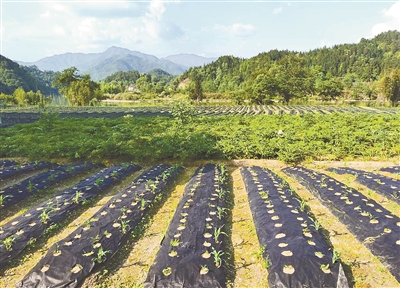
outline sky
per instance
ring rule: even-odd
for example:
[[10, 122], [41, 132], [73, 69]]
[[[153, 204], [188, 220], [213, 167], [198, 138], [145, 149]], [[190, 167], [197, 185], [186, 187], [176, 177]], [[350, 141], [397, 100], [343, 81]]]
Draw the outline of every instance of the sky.
[[53, 0], [40, 1], [36, 0], [0, 0], [1, 16], [0, 54], [15, 61], [33, 62], [52, 55], [67, 53], [101, 53], [111, 46], [115, 46], [154, 55], [160, 58], [179, 53], [192, 53], [206, 57], [216, 57], [227, 55], [248, 58], [273, 49], [304, 51], [346, 43], [357, 43], [362, 38], [370, 38], [388, 30], [400, 30], [400, 1], [318, 0], [306, 1], [230, 0], [139, 0], [83, 0]]

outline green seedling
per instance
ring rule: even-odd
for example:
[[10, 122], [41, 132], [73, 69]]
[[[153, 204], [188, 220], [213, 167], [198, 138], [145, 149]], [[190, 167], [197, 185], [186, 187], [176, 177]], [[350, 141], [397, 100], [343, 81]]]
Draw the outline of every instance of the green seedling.
[[8, 237], [3, 240], [2, 243], [5, 247], [7, 251], [11, 251], [12, 250], [12, 246], [15, 242], [16, 238], [14, 235], [12, 235]]
[[80, 191], [76, 191], [76, 192], [73, 198], [72, 199], [73, 202], [77, 204], [79, 204], [80, 201], [83, 197], [83, 193]]
[[68, 172], [72, 172], [73, 168], [74, 167], [70, 166], [68, 167], [67, 167], [66, 171]]
[[216, 228], [214, 228], [214, 239], [215, 243], [219, 243], [219, 239], [218, 241], [219, 236], [223, 234], [226, 235], [228, 235], [224, 232], [220, 230], [222, 229], [224, 225], [223, 226]]
[[102, 263], [105, 259], [104, 260], [105, 256], [109, 253], [111, 253], [111, 250], [104, 251], [102, 247], [100, 246], [98, 250], [97, 255], [94, 259], [93, 257], [92, 260], [93, 262]]
[[171, 246], [175, 247], [178, 246], [180, 245], [178, 244], [182, 243], [178, 240], [180, 239], [174, 239], [170, 241]]
[[217, 218], [221, 220], [224, 214], [225, 216], [226, 212], [224, 211], [228, 209], [226, 208], [225, 208], [217, 206], [216, 209], [217, 207]]
[[172, 272], [172, 271], [171, 267], [167, 267], [163, 269], [162, 272], [165, 276], [167, 276], [171, 274]]
[[35, 188], [33, 183], [30, 181], [28, 183], [27, 190], [30, 192], [32, 192], [34, 189]]
[[0, 206], [2, 206], [4, 202], [4, 200], [11, 197], [10, 195], [1, 195], [0, 198]]
[[259, 192], [259, 194], [262, 199], [266, 199], [269, 198], [269, 192], [267, 191], [263, 191]]
[[310, 217], [308, 218], [313, 222], [310, 226], [314, 227], [317, 232], [321, 227], [321, 223], [316, 219], [314, 219]]
[[208, 273], [209, 271], [209, 267], [208, 269], [207, 265], [201, 265], [200, 274], [202, 274], [203, 275]]
[[225, 254], [222, 250], [216, 251], [216, 250], [213, 246], [212, 249], [211, 255], [213, 255], [214, 259], [214, 263], [217, 268], [221, 267], [222, 263], [222, 258], [220, 257]]
[[220, 199], [224, 199], [223, 198], [226, 193], [226, 191], [224, 189], [220, 188], [216, 190], [217, 194], [218, 194], [218, 198]]
[[333, 249], [332, 254], [332, 264], [333, 264], [338, 261], [340, 261], [340, 253], [335, 249]]
[[301, 212], [303, 212], [307, 209], [307, 205], [308, 206], [306, 201], [304, 199], [300, 199], [296, 198], [296, 199], [299, 203], [300, 204], [299, 208]]
[[140, 198], [139, 202], [139, 206], [140, 210], [144, 210], [146, 208], [146, 204], [150, 202], [152, 202], [143, 198]]
[[101, 178], [97, 178], [95, 182], [95, 184], [96, 186], [100, 186], [104, 181], [104, 179], [100, 177]]
[[120, 220], [121, 227], [120, 225], [121, 232], [122, 234], [126, 234], [127, 231], [130, 227], [129, 222], [131, 221], [127, 220]]
[[39, 216], [40, 222], [44, 223], [42, 224], [47, 224], [47, 222], [51, 219], [49, 215], [50, 215], [51, 212], [53, 212], [53, 208], [46, 208], [45, 210], [44, 208], [42, 212]]

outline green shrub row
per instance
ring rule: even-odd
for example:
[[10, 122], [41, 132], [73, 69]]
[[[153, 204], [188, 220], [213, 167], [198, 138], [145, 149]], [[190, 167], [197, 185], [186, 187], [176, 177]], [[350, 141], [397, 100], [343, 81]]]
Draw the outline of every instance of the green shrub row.
[[120, 158], [126, 161], [149, 162], [158, 162], [165, 159], [182, 161], [200, 159], [241, 159], [245, 158], [268, 159], [278, 159], [288, 163], [293, 163], [305, 160], [321, 160], [388, 159], [400, 155], [399, 137], [400, 133], [400, 115], [385, 115], [334, 113], [335, 114], [273, 115], [241, 116], [195, 117], [186, 122], [164, 117], [127, 117], [116, 119], [93, 118], [85, 119], [60, 119], [56, 117], [48, 117], [34, 123], [0, 129], [0, 157], [26, 157], [36, 160], [45, 160], [57, 158], [76, 160], [106, 161]]

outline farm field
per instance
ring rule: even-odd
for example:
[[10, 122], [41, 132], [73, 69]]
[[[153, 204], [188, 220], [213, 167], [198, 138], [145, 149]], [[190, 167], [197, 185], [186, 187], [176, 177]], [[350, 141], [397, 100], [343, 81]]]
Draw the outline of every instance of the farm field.
[[[68, 277], [79, 278], [80, 269], [86, 271], [91, 262], [95, 264], [82, 280], [81, 287], [141, 287], [146, 282], [145, 287], [151, 287], [151, 266], [158, 257], [172, 262], [163, 269], [171, 267], [171, 271], [153, 269], [162, 279], [174, 274], [176, 255], [186, 255], [183, 243], [189, 243], [194, 236], [191, 227], [201, 230], [206, 229], [191, 225], [192, 217], [205, 217], [213, 231], [222, 226], [220, 237], [210, 236], [194, 254], [199, 255], [198, 277], [219, 275], [223, 282], [221, 286], [236, 287], [264, 287], [298, 277], [296, 262], [288, 263], [300, 252], [293, 248], [292, 235], [278, 230], [302, 217], [300, 230], [294, 226], [288, 232], [304, 234], [304, 250], [319, 247], [312, 267], [322, 275], [337, 275], [344, 274], [350, 287], [400, 287], [400, 282], [394, 277], [396, 269], [389, 269], [399, 248], [399, 222], [390, 228], [396, 242], [392, 248], [393, 254], [384, 259], [376, 256], [377, 247], [371, 248], [371, 243], [364, 241], [338, 217], [335, 211], [296, 179], [284, 173], [290, 166], [278, 160], [244, 160], [189, 160], [167, 186], [157, 187], [171, 176], [165, 170], [179, 166], [163, 166], [143, 165], [142, 170], [134, 172], [79, 207], [56, 225], [47, 228], [46, 232], [17, 256], [1, 267], [0, 287], [13, 287], [28, 275], [33, 279], [50, 273], [53, 264], [58, 265], [54, 258], [48, 265], [38, 261], [44, 257], [58, 258], [68, 253], [60, 243], [83, 243], [95, 237], [77, 237], [96, 229], [96, 223], [104, 217], [111, 220], [106, 233], [92, 244], [97, 246], [82, 267], [69, 263]], [[357, 175], [336, 173], [332, 168], [346, 167], [380, 175], [392, 180], [389, 186], [393, 192], [399, 191], [399, 174], [394, 170], [390, 172], [379, 169], [399, 165], [398, 159], [393, 158], [386, 161], [310, 161], [302, 163], [301, 167], [326, 175], [357, 193], [376, 205], [396, 222], [400, 215], [400, 205], [379, 191], [372, 190], [357, 181]], [[17, 205], [2, 209], [0, 221], [1, 227], [47, 200], [57, 196], [62, 191], [96, 172], [99, 168], [82, 176], [61, 182], [58, 187], [36, 192], [34, 201], [23, 200]], [[125, 199], [129, 199], [129, 191], [140, 190], [131, 197], [144, 214], [141, 220], [131, 222], [122, 231], [123, 220], [135, 209], [122, 210]], [[267, 249], [274, 246], [272, 239], [260, 238], [260, 222], [271, 218], [266, 225], [275, 232], [276, 245], [282, 246], [284, 266], [276, 253]], [[255, 202], [249, 203], [247, 193], [266, 202], [265, 216], [253, 221], [252, 212]], [[213, 254], [208, 258], [199, 252], [208, 247], [208, 243], [220, 251], [220, 262], [216, 261]], [[28, 177], [24, 174], [0, 181], [0, 189]], [[118, 251], [111, 247], [107, 240], [118, 236], [123, 240]], [[194, 203], [204, 203], [210, 216], [203, 215], [203, 209], [196, 211]], [[160, 193], [153, 204], [149, 206], [151, 196]], [[374, 218], [381, 223], [385, 219], [378, 215]], [[112, 212], [112, 205], [117, 205], [118, 209]], [[174, 281], [184, 276], [174, 276]], [[224, 273], [215, 274], [220, 268]], [[99, 247], [104, 248], [101, 256]], [[86, 250], [78, 255], [91, 252]], [[379, 225], [372, 221], [369, 225]], [[27, 159], [14, 159], [20, 162]], [[177, 234], [178, 240], [172, 241]], [[211, 163], [224, 165], [206, 165]], [[283, 274], [278, 278], [272, 276]], [[111, 219], [119, 219], [116, 223]]]
[[[40, 119], [40, 113], [44, 112], [49, 113], [57, 113], [62, 118], [119, 118], [128, 115], [139, 117], [164, 116], [172, 117], [172, 110], [170, 106], [160, 107], [70, 107], [64, 107], [50, 106], [43, 110], [36, 107], [22, 107], [16, 108], [0, 109], [0, 116], [2, 119], [0, 127], [8, 127], [20, 123], [28, 123], [36, 121]], [[400, 114], [400, 110], [396, 108], [364, 107], [337, 106], [323, 105], [311, 105], [313, 106], [301, 105], [284, 106], [278, 105], [255, 105], [251, 106], [195, 106], [194, 113], [195, 116], [212, 116], [235, 115], [274, 115], [279, 114], [300, 115], [309, 113], [316, 114], [349, 113], [388, 114]]]

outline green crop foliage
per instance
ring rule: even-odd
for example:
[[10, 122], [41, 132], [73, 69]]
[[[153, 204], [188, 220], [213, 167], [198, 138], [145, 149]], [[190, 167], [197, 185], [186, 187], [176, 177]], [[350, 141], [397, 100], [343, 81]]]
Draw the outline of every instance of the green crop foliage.
[[[81, 160], [97, 161], [101, 160], [105, 162], [116, 158], [131, 162], [159, 162], [166, 159], [193, 160], [216, 159], [276, 159], [289, 163], [297, 163], [307, 160], [334, 160], [375, 159], [386, 160], [400, 155], [398, 144], [398, 131], [400, 131], [400, 114], [332, 113], [333, 114], [275, 115], [200, 117], [194, 117], [184, 125], [174, 125], [175, 120], [167, 117], [136, 117], [134, 121], [126, 121], [122, 118], [113, 119], [97, 118], [78, 119], [70, 118], [65, 119], [57, 118], [52, 123], [53, 129], [46, 129], [46, 124], [42, 121], [2, 129], [0, 136], [0, 154], [4, 157], [27, 157], [31, 159], [49, 160], [60, 158], [75, 160], [78, 155]], [[277, 135], [279, 130], [285, 131], [283, 135]], [[162, 174], [161, 179], [167, 179]]]

